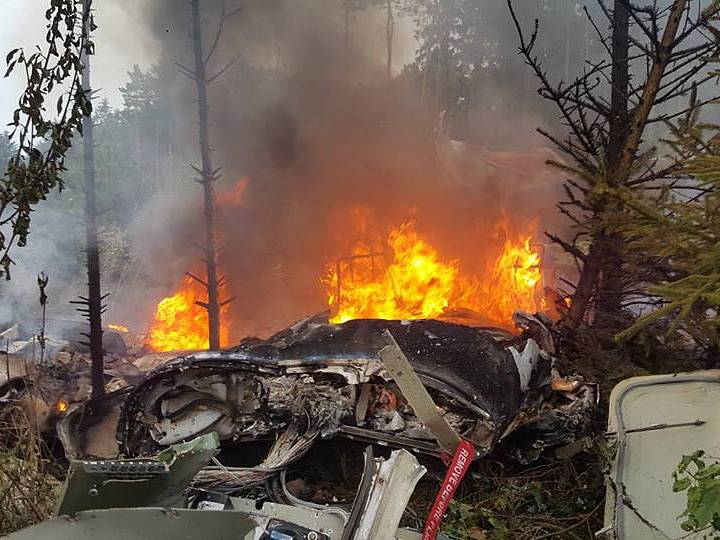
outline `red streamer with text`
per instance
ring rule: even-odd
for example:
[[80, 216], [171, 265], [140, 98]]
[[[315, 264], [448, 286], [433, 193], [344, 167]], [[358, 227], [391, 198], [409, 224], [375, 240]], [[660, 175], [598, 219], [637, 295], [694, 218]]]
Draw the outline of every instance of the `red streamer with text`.
[[425, 540], [435, 540], [439, 530], [442, 519], [458, 487], [470, 466], [475, 456], [475, 448], [468, 440], [462, 440], [459, 444], [452, 459], [440, 489], [436, 497], [432, 508], [427, 518], [424, 529], [422, 539]]

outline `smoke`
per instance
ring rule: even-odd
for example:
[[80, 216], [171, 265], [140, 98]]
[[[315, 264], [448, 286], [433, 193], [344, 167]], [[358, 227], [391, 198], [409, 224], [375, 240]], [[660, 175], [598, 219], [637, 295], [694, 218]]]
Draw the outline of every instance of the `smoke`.
[[[412, 16], [400, 16], [394, 42], [393, 79], [386, 80], [385, 11], [377, 4], [346, 18], [340, 0], [227, 0], [227, 11], [240, 8], [226, 23], [210, 68], [212, 74], [231, 65], [210, 87], [211, 136], [213, 167], [222, 167], [223, 177], [217, 184], [222, 271], [228, 279], [233, 339], [248, 334], [267, 334], [300, 317], [327, 308], [321, 279], [329, 262], [348, 253], [353, 241], [381, 239], [391, 229], [411, 220], [448, 260], [458, 260], [471, 272], [482, 268], [488, 253], [509, 234], [531, 231], [542, 242], [542, 231], [559, 227], [553, 206], [562, 177], [543, 163], [553, 155], [536, 149], [546, 145], [533, 129], [555, 122], [550, 111], [535, 94], [536, 84], [516, 53], [515, 33], [503, 2], [485, 0], [481, 31], [497, 46], [485, 60], [487, 75], [465, 92], [473, 99], [450, 104], [443, 125], [435, 112], [430, 113], [434, 81], [422, 81], [422, 74], [408, 66], [416, 54]], [[174, 291], [186, 271], [202, 274], [201, 253], [192, 246], [203, 243], [204, 227], [200, 190], [187, 163], [198, 165], [196, 88], [173, 64], [192, 65], [188, 4], [170, 0], [135, 3], [112, 2], [118, 17], [131, 15], [138, 27], [128, 36], [108, 31], [105, 35], [135, 43], [131, 57], [148, 59], [136, 51], [148, 44], [160, 44], [162, 99], [172, 112], [173, 129], [168, 135], [176, 160], [156, 194], [132, 217], [125, 235], [134, 255], [121, 284], [104, 281], [111, 292], [109, 318], [141, 329], [149, 322], [156, 301]], [[222, 0], [202, 0], [205, 50], [214, 40]], [[554, 37], [565, 34], [569, 21], [539, 7], [527, 16], [540, 15], [543, 34]], [[67, 271], [83, 272], [75, 254], [40, 243], [38, 234], [32, 249], [50, 259], [68, 261]], [[567, 58], [549, 65], [561, 75], [578, 68], [585, 54], [566, 42]], [[241, 178], [246, 186], [241, 198], [232, 195]], [[23, 266], [48, 270], [40, 259]], [[56, 291], [64, 299], [81, 289]], [[56, 223], [48, 227], [57, 231], [70, 226]], [[98, 16], [100, 27], [114, 23]], [[464, 148], [452, 139], [473, 143]]]
[[[32, 333], [38, 331], [40, 314], [39, 293], [36, 276], [40, 271], [50, 275], [48, 317], [82, 323], [81, 318], [69, 301], [86, 294], [84, 259], [84, 227], [82, 216], [68, 211], [82, 195], [72, 188], [61, 192], [50, 193], [48, 201], [42, 201], [32, 216], [31, 231], [27, 247], [17, 248], [11, 254], [15, 264], [11, 267], [12, 281], [0, 283], [0, 331], [6, 324], [17, 321], [32, 321], [27, 331]], [[118, 88], [126, 82], [128, 72], [135, 63], [145, 68], [156, 62], [161, 48], [147, 24], [146, 9], [149, 0], [104, 0], [93, 3], [99, 27], [95, 35], [96, 53], [92, 58], [93, 87], [97, 90], [95, 104], [106, 98], [113, 107], [122, 104]], [[14, 16], [4, 18], [0, 24], [0, 48], [3, 58], [8, 51], [21, 46], [30, 52], [44, 40], [46, 20], [44, 14], [48, 2], [42, 0], [4, 0], [3, 9]], [[8, 121], [24, 86], [24, 75], [18, 69], [10, 77], [0, 80], [0, 111]], [[76, 147], [82, 142], [78, 136], [68, 159], [69, 171], [64, 175], [67, 180], [82, 178], [82, 161]], [[98, 176], [106, 172], [99, 171]]]
[[[446, 139], [437, 117], [428, 114], [427, 94], [415, 73], [398, 67], [412, 61], [417, 43], [407, 40], [408, 18], [402, 23], [405, 37], [395, 49], [393, 80], [386, 80], [384, 10], [375, 6], [353, 15], [347, 28], [339, 0], [273, 1], [253, 0], [232, 4], [242, 9], [225, 24], [213, 64], [215, 72], [233, 60], [231, 68], [210, 87], [212, 166], [223, 167], [223, 179], [218, 183], [222, 271], [228, 276], [234, 338], [250, 333], [266, 334], [309, 313], [327, 308], [320, 280], [329, 261], [348, 252], [353, 240], [377, 238], [410, 219], [421, 233], [439, 246], [444, 257], [461, 260], [470, 270], [482, 268], [488, 252], [508, 235], [532, 230], [541, 242], [543, 229], [558, 226], [553, 205], [561, 178], [543, 163], [554, 155], [527, 149], [545, 145], [533, 128], [552, 119], [534, 94], [534, 83], [516, 53], [515, 35], [507, 11], [489, 2], [483, 29], [498, 44], [496, 57], [489, 60], [487, 87], [474, 90], [479, 98], [467, 105], [469, 122], [454, 125], [448, 114]], [[159, 195], [165, 202], [152, 204], [153, 226], [138, 218], [133, 236], [147, 275], [165, 275], [169, 293], [184, 271], [203, 272], [198, 253], [187, 246], [202, 242], [204, 228], [198, 188], [191, 202], [168, 203], [165, 191]], [[189, 10], [178, 9], [176, 1], [155, 1], [150, 17], [165, 58], [190, 67]], [[177, 73], [165, 81], [181, 119], [180, 146], [193, 150], [197, 147], [193, 83]], [[202, 1], [204, 44], [212, 43], [221, 1]], [[488, 154], [487, 146], [461, 148], [449, 139], [458, 138], [524, 153], [517, 164], [511, 155]], [[241, 204], [224, 204], [222, 195], [241, 179], [249, 179]], [[567, 26], [567, 21], [550, 13], [544, 20], [547, 34]], [[572, 50], [563, 69], [573, 69], [585, 53]], [[161, 206], [173, 213], [166, 226], [157, 221]], [[505, 160], [496, 168], [487, 161]]]

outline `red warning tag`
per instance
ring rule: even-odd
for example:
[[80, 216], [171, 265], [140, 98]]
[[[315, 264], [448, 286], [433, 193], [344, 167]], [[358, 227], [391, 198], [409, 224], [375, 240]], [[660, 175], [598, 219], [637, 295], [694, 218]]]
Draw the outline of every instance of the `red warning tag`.
[[435, 540], [440, 528], [441, 521], [458, 487], [470, 466], [475, 456], [475, 447], [468, 441], [463, 439], [459, 444], [451, 461], [440, 489], [436, 497], [432, 508], [426, 520], [422, 538], [424, 540]]

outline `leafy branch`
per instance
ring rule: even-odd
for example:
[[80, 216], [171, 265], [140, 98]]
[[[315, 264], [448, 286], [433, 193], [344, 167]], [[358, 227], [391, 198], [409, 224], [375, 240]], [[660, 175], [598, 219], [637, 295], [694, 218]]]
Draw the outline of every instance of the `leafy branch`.
[[[9, 253], [14, 246], [22, 247], [26, 245], [30, 229], [30, 218], [35, 206], [54, 189], [63, 187], [62, 174], [65, 170], [65, 157], [76, 132], [82, 134], [82, 119], [91, 113], [90, 97], [82, 86], [83, 54], [91, 55], [95, 51], [91, 36], [96, 27], [90, 10], [91, 0], [51, 0], [45, 14], [47, 29], [44, 47], [29, 55], [23, 48], [12, 49], [6, 56], [6, 77], [15, 71], [23, 69], [26, 80], [26, 86], [19, 99], [10, 124], [12, 128], [10, 137], [17, 141], [17, 150], [7, 163], [4, 175], [0, 181], [0, 276], [10, 280], [10, 266], [14, 263]], [[54, 109], [48, 112], [47, 101], [57, 95]]]
[[673, 492], [687, 492], [687, 506], [681, 517], [685, 518], [681, 525], [682, 529], [689, 532], [696, 532], [710, 530], [720, 533], [720, 463], [716, 462], [708, 465], [705, 460], [705, 451], [699, 450], [690, 455], [684, 455], [673, 474]]

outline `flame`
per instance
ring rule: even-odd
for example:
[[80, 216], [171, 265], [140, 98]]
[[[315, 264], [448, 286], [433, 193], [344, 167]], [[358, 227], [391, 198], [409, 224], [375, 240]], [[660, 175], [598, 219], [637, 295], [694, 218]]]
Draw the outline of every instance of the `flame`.
[[374, 318], [395, 319], [436, 317], [446, 309], [457, 278], [458, 271], [456, 262], [443, 263], [434, 248], [420, 237], [414, 229], [412, 223], [408, 223], [390, 232], [388, 245], [394, 253], [394, 258], [384, 272], [380, 260], [385, 254], [374, 253], [365, 245], [356, 245], [353, 249], [350, 261], [328, 266], [327, 276], [323, 280], [329, 291], [328, 303], [339, 308], [332, 322], [340, 322], [360, 318]]
[[120, 324], [109, 324], [106, 326], [110, 329], [123, 333], [129, 333], [129, 331], [128, 327]]
[[[174, 294], [161, 300], [157, 306], [153, 324], [149, 332], [147, 344], [155, 351], [192, 350], [209, 349], [208, 326], [208, 317], [206, 309], [196, 303], [205, 302], [208, 296], [202, 285], [188, 276], [184, 280], [178, 291]], [[241, 207], [244, 203], [250, 178], [242, 177], [230, 187], [217, 193], [216, 200], [218, 207], [231, 209]], [[220, 343], [229, 343], [229, 328], [227, 322], [228, 313], [227, 304], [223, 304], [220, 309], [221, 320]]]
[[513, 312], [517, 310], [535, 312], [542, 309], [543, 301], [536, 296], [536, 288], [542, 278], [540, 253], [531, 246], [531, 236], [513, 241], [507, 238], [498, 257], [487, 265], [485, 271], [470, 280], [470, 285], [465, 286], [465, 292], [459, 299], [460, 305], [481, 313], [484, 317], [499, 324], [510, 323]]
[[338, 323], [357, 318], [403, 319], [436, 318], [453, 308], [467, 308], [477, 312], [484, 318], [501, 326], [512, 327], [512, 311], [521, 310], [533, 312], [539, 309], [540, 303], [536, 297], [536, 289], [542, 278], [540, 253], [531, 245], [531, 236], [506, 240], [495, 257], [489, 257], [483, 272], [478, 275], [462, 275], [459, 261], [444, 261], [436, 248], [419, 236], [411, 221], [395, 229], [388, 235], [387, 250], [373, 250], [367, 244], [355, 244], [349, 257], [328, 265], [322, 282], [326, 289], [328, 304], [337, 311], [331, 322]]
[[242, 177], [232, 186], [224, 191], [220, 191], [217, 195], [217, 204], [221, 206], [241, 207], [244, 203], [245, 197], [249, 182], [249, 177]]
[[[206, 302], [206, 293], [203, 286], [190, 277], [186, 275], [179, 290], [171, 296], [165, 298], [158, 303], [153, 324], [148, 335], [148, 344], [154, 351], [193, 350], [208, 349], [209, 345], [207, 311], [195, 302]], [[229, 333], [227, 324], [221, 324], [220, 335], [221, 343], [227, 343]], [[227, 319], [225, 311], [221, 307], [221, 321]]]

